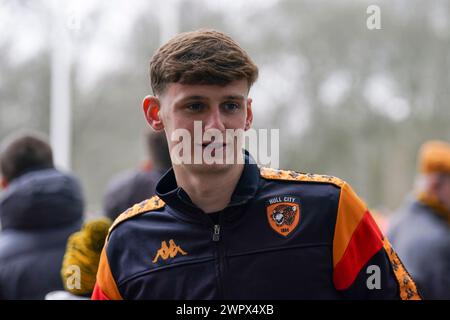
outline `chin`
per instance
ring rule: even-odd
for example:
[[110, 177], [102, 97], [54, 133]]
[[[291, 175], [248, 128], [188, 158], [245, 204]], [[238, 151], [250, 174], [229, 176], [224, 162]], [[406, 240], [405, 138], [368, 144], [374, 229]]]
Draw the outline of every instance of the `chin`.
[[202, 174], [210, 173], [208, 174], [215, 173], [220, 173], [229, 171], [236, 164], [220, 164], [214, 163], [212, 164], [196, 164], [186, 165], [186, 167], [189, 171], [197, 173], [204, 173]]

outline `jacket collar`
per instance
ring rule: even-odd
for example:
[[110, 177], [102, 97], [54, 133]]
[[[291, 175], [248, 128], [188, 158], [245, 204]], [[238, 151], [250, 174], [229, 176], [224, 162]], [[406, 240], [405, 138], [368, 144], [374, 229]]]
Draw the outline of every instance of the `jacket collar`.
[[[191, 222], [199, 222], [205, 224], [211, 224], [210, 218], [199, 208], [193, 203], [186, 191], [177, 185], [173, 168], [170, 168], [159, 180], [156, 187], [156, 195], [162, 199], [169, 208], [170, 212], [179, 218]], [[245, 150], [245, 162], [243, 171], [235, 189], [231, 197], [230, 203], [220, 212], [225, 212], [224, 217], [225, 221], [231, 221], [240, 217], [244, 212], [243, 207], [248, 201], [254, 197], [258, 189], [260, 178], [260, 174], [259, 169], [254, 160], [249, 153]]]

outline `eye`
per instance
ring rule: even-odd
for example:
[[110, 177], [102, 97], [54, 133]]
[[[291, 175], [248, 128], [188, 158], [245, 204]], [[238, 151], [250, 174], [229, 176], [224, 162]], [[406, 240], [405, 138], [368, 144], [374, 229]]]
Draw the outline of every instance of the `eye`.
[[189, 111], [194, 112], [198, 112], [203, 110], [204, 108], [204, 104], [200, 103], [192, 103], [186, 106], [186, 107]]
[[223, 108], [228, 112], [234, 112], [240, 109], [241, 107], [239, 103], [231, 102], [223, 104]]

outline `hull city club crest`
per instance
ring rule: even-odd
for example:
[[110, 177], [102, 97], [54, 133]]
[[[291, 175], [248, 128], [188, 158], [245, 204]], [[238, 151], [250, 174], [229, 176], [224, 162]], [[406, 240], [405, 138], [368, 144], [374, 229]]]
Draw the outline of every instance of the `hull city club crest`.
[[266, 208], [267, 217], [269, 224], [274, 231], [283, 236], [287, 237], [298, 226], [300, 218], [300, 206], [296, 197], [286, 196], [280, 196], [272, 198], [267, 201]]

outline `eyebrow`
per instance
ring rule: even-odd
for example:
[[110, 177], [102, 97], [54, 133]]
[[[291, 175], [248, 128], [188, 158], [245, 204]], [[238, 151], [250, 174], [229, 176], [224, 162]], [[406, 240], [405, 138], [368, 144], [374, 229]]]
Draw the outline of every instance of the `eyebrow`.
[[[197, 95], [191, 95], [193, 96], [188, 96], [184, 98], [181, 99], [180, 102], [184, 102], [192, 100], [210, 100], [206, 97]], [[244, 96], [240, 95], [228, 95], [223, 97], [220, 99], [227, 100], [244, 100], [245, 98]]]
[[245, 98], [244, 96], [240, 95], [227, 95], [229, 96], [225, 96], [224, 99], [235, 100], [244, 100]]
[[181, 99], [182, 100], [206, 100], [207, 98], [203, 96], [195, 95], [191, 95], [193, 96], [188, 96]]

